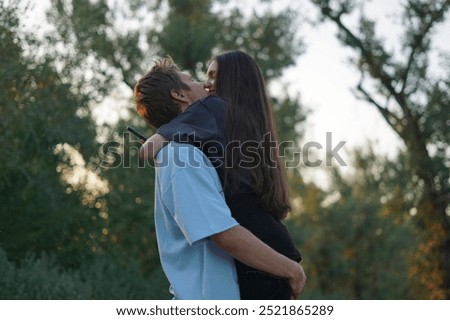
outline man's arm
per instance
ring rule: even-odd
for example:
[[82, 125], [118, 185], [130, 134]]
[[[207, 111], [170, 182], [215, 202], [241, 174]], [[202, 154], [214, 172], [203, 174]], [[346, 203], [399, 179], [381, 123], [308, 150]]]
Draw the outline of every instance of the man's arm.
[[293, 297], [296, 298], [302, 291], [306, 281], [306, 277], [301, 265], [274, 250], [260, 240], [249, 231], [241, 226], [237, 226], [223, 232], [213, 235], [212, 239], [219, 247], [238, 260], [256, 269], [267, 272], [280, 277], [287, 278], [291, 287]]
[[162, 136], [157, 133], [156, 133], [144, 142], [140, 149], [140, 158], [146, 161], [154, 161], [155, 158], [157, 154], [169, 141], [169, 140]]

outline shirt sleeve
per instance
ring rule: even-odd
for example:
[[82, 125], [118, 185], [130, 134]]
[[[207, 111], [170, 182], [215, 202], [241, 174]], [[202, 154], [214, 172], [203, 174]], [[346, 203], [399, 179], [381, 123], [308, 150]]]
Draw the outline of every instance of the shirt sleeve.
[[180, 166], [172, 176], [170, 182], [163, 192], [162, 197], [165, 205], [172, 215], [186, 238], [191, 245], [196, 245], [201, 240], [206, 239], [213, 235], [230, 229], [238, 224], [232, 216], [223, 196], [217, 174], [214, 168], [205, 161], [208, 161], [199, 150], [191, 147], [191, 149], [187, 148], [182, 148], [182, 150], [189, 150], [189, 158], [180, 155], [178, 160], [185, 164], [184, 168], [179, 162]]
[[214, 141], [218, 139], [218, 135], [223, 135], [223, 123], [218, 123], [223, 121], [225, 109], [225, 105], [222, 99], [214, 97], [209, 97], [193, 104], [184, 112], [180, 114], [168, 123], [163, 125], [158, 129], [157, 133], [174, 142], [188, 143], [201, 148], [202, 145], [210, 141]]

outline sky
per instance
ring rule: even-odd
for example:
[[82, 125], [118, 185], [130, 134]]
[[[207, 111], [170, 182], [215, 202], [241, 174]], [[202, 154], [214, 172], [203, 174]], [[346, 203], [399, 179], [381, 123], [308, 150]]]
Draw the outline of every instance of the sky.
[[[377, 154], [385, 155], [392, 159], [403, 146], [402, 142], [385, 121], [374, 106], [355, 98], [352, 91], [358, 83], [360, 74], [348, 61], [352, 54], [351, 50], [341, 46], [336, 37], [337, 29], [330, 21], [320, 24], [302, 23], [300, 29], [300, 34], [305, 41], [306, 47], [305, 53], [297, 58], [295, 66], [288, 69], [283, 76], [283, 85], [288, 87], [288, 91], [293, 95], [300, 93], [302, 103], [313, 112], [307, 119], [304, 141], [316, 141], [325, 145], [326, 132], [332, 132], [334, 147], [340, 141], [346, 141], [341, 156], [350, 167], [340, 167], [345, 171], [351, 168], [351, 153], [355, 148], [364, 147], [371, 141]], [[402, 50], [399, 46], [401, 31], [401, 25], [397, 23], [401, 0], [372, 0], [366, 2], [366, 14], [377, 22], [376, 32], [385, 39], [388, 47], [398, 53]], [[450, 21], [449, 16], [445, 23], [439, 26], [434, 37], [433, 47], [450, 52]], [[293, 1], [286, 0], [286, 5], [295, 7], [307, 20], [317, 16], [317, 11], [308, 0]], [[320, 171], [324, 167], [305, 170], [308, 179], [313, 179], [326, 188], [325, 173]], [[432, 66], [435, 72], [439, 71], [438, 59], [432, 59]], [[324, 159], [324, 150], [319, 151], [319, 159]], [[339, 165], [335, 161], [332, 165]]]
[[[272, 10], [281, 10], [287, 7], [299, 12], [298, 33], [305, 43], [305, 52], [296, 59], [296, 64], [285, 71], [280, 81], [270, 86], [271, 93], [275, 95], [285, 89], [293, 96], [300, 95], [302, 104], [312, 111], [307, 119], [304, 139], [301, 144], [312, 141], [319, 143], [325, 147], [317, 153], [317, 159], [325, 160], [326, 133], [331, 131], [333, 148], [341, 141], [346, 141], [339, 153], [345, 162], [350, 166], [344, 169], [351, 167], [351, 153], [357, 147], [367, 146], [369, 140], [373, 143], [376, 152], [392, 158], [403, 145], [399, 138], [389, 127], [374, 107], [356, 98], [352, 92], [359, 80], [359, 72], [347, 62], [353, 51], [341, 46], [336, 37], [337, 28], [331, 23], [311, 24], [317, 16], [317, 9], [311, 5], [310, 0], [277, 0]], [[396, 52], [401, 51], [398, 46], [401, 28], [398, 22], [398, 14], [402, 0], [367, 0], [365, 5], [367, 17], [377, 20], [377, 33], [383, 36], [388, 46]], [[434, 46], [450, 53], [450, 17], [436, 30]], [[306, 169], [306, 178], [315, 179], [325, 187], [325, 175], [320, 168]], [[31, 20], [42, 21], [44, 9], [49, 2], [41, 0], [39, 6], [35, 6]], [[265, 6], [254, 6], [255, 0], [243, 1], [231, 0], [230, 4], [244, 9], [253, 8], [261, 9]], [[116, 102], [121, 97], [113, 96], [104, 101], [110, 111], [112, 104], [121, 105]], [[438, 70], [437, 59], [433, 59], [433, 69]], [[94, 115], [106, 114], [98, 108]], [[332, 165], [339, 165], [335, 161]]]
[[[307, 120], [304, 141], [316, 141], [324, 145], [327, 132], [331, 132], [334, 146], [340, 141], [345, 141], [345, 145], [341, 148], [340, 154], [349, 167], [341, 167], [343, 171], [351, 169], [352, 153], [355, 148], [367, 147], [369, 140], [374, 145], [377, 153], [394, 157], [402, 143], [398, 137], [389, 127], [375, 108], [360, 100], [356, 99], [352, 91], [359, 80], [360, 73], [347, 61], [353, 52], [349, 49], [342, 47], [336, 37], [337, 29], [331, 22], [311, 25], [307, 23], [302, 24], [301, 34], [306, 44], [306, 52], [297, 59], [295, 67], [289, 68], [284, 75], [284, 79], [289, 85], [289, 90], [292, 94], [299, 93], [303, 104], [312, 111]], [[325, 167], [321, 167], [303, 170], [307, 180], [313, 180], [325, 187], [326, 183], [325, 172], [321, 171]], [[301, 12], [309, 18], [316, 16], [317, 10], [306, 4], [310, 3], [303, 0]], [[385, 1], [371, 1], [377, 10], [383, 11]], [[319, 159], [325, 158], [325, 152], [322, 148], [319, 152]], [[378, 23], [387, 23], [385, 20]], [[333, 161], [333, 165], [339, 164]]]

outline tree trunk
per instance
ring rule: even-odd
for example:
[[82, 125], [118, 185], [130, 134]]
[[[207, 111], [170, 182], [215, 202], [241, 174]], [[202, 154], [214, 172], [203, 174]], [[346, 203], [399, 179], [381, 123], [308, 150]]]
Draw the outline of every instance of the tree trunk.
[[416, 121], [411, 121], [405, 126], [409, 129], [406, 136], [403, 137], [409, 150], [411, 166], [417, 175], [423, 183], [423, 198], [418, 207], [417, 216], [417, 220], [422, 240], [413, 258], [411, 269], [411, 274], [418, 284], [414, 290], [414, 295], [419, 298], [428, 299], [450, 299], [450, 228], [449, 219], [446, 214], [446, 208], [448, 205], [448, 201], [444, 194], [438, 190], [435, 181], [437, 174], [422, 138], [422, 134]]

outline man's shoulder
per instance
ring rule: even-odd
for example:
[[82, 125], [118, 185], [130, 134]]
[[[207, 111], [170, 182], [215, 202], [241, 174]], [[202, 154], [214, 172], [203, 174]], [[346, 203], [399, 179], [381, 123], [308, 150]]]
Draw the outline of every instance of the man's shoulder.
[[187, 157], [191, 156], [195, 154], [202, 153], [199, 149], [192, 145], [187, 143], [180, 143], [172, 141], [170, 141], [167, 145], [162, 148], [158, 154], [159, 156], [160, 152], [164, 157], [173, 157], [179, 155], [183, 157]]
[[196, 147], [190, 144], [184, 143], [178, 143], [172, 141], [164, 147], [158, 152], [155, 163], [156, 167], [165, 167], [169, 166], [173, 168], [182, 168], [191, 167], [189, 168], [204, 167], [206, 163], [209, 167], [206, 157], [202, 151]]

